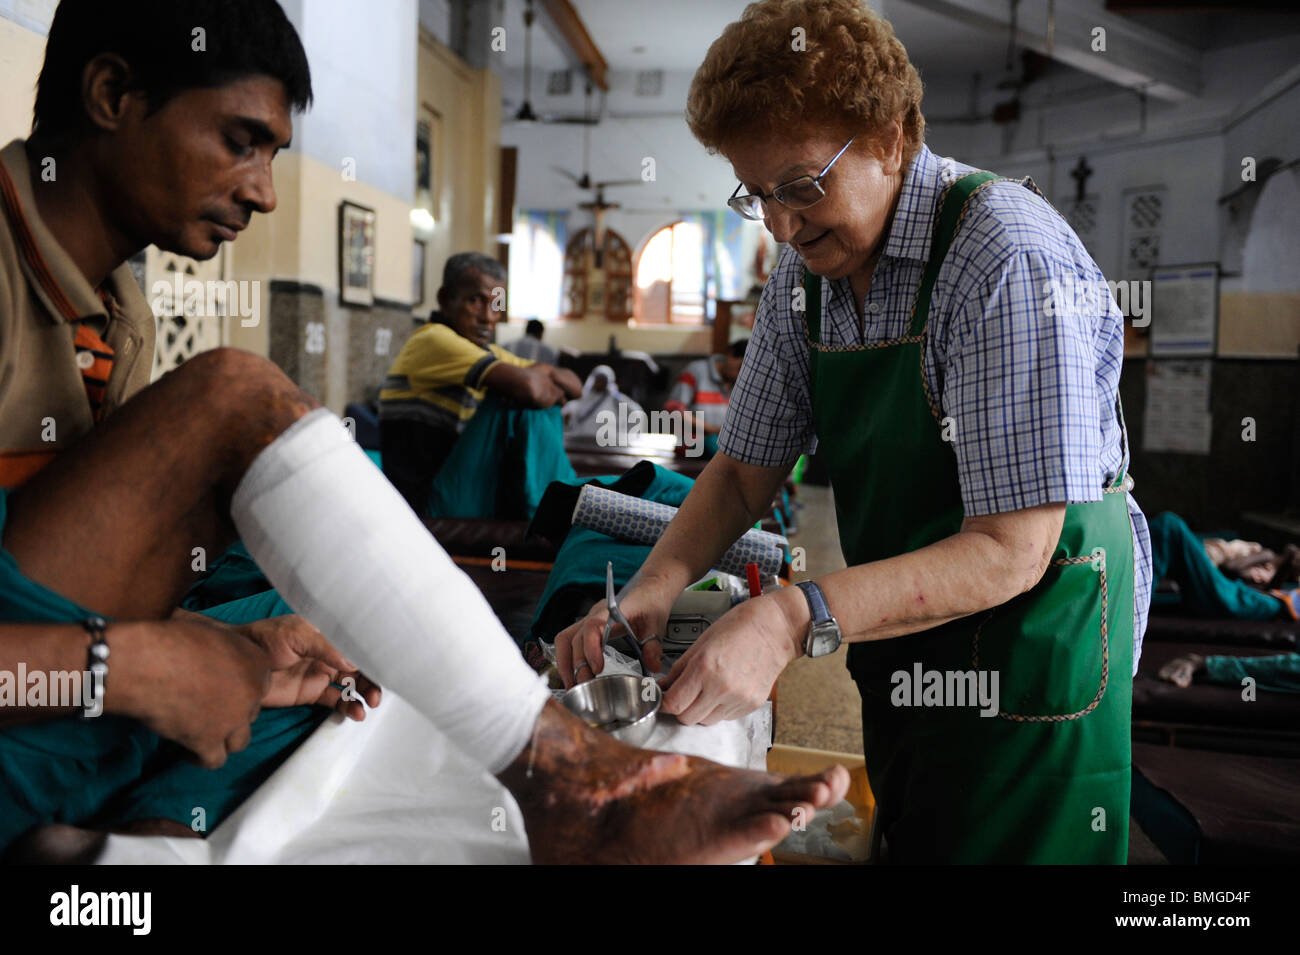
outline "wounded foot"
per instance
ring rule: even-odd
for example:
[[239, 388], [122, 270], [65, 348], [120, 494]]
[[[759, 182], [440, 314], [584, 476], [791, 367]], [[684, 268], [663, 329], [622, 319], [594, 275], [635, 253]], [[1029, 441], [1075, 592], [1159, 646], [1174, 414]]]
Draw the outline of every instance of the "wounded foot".
[[787, 836], [798, 812], [807, 820], [817, 810], [840, 802], [850, 782], [845, 768], [836, 765], [814, 776], [790, 777], [730, 768], [699, 758], [640, 750], [623, 744], [583, 723], [552, 701], [544, 707], [531, 744], [500, 777], [518, 801], [523, 814], [534, 863], [730, 863], [763, 853]]

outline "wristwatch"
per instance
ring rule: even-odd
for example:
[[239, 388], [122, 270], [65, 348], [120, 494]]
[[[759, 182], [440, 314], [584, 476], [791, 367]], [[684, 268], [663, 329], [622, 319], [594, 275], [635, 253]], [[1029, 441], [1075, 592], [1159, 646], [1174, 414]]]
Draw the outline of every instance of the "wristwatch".
[[824, 656], [834, 652], [840, 646], [842, 639], [841, 629], [835, 617], [831, 614], [823, 593], [818, 585], [811, 581], [804, 581], [796, 585], [802, 591], [809, 606], [811, 619], [804, 649], [807, 656], [811, 658]]

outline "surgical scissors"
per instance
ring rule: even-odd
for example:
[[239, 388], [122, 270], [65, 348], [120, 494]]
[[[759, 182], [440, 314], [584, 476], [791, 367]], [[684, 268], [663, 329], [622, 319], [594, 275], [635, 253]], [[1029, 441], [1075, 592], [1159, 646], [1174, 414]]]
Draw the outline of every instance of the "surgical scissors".
[[632, 646], [643, 676], [648, 678], [649, 674], [644, 663], [641, 645], [633, 628], [628, 620], [619, 608], [615, 594], [612, 560], [607, 565], [606, 606], [609, 615], [602, 633], [602, 648], [607, 645], [612, 628], [616, 624], [621, 625], [627, 632], [628, 641]]

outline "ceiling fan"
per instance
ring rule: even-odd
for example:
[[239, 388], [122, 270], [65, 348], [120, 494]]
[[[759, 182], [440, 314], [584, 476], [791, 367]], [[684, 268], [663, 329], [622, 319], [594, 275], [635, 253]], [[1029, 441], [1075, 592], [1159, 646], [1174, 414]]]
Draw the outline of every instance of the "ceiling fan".
[[[1017, 44], [1018, 14], [1021, 0], [1011, 0], [1009, 28], [1005, 67], [1001, 78], [996, 85], [997, 90], [1011, 93], [1011, 99], [995, 104], [992, 115], [993, 122], [1000, 124], [1007, 124], [1019, 121], [1021, 114], [1021, 92], [1030, 84], [1045, 74], [1051, 63], [1050, 57], [1028, 48], [1020, 49]], [[1049, 0], [1049, 53], [1051, 47], [1054, 24], [1054, 0]]]
[[587, 126], [599, 124], [599, 117], [590, 116], [589, 111], [591, 88], [590, 80], [587, 84], [587, 105], [582, 116], [545, 116], [537, 114], [531, 103], [531, 42], [532, 28], [536, 18], [534, 7], [534, 0], [528, 0], [524, 13], [525, 42], [524, 97], [521, 105], [512, 117], [511, 122], [520, 123], [574, 124]]
[[[609, 203], [604, 199], [603, 190], [610, 187], [641, 185], [643, 180], [635, 179], [594, 181], [589, 173], [589, 128], [584, 128], [582, 139], [583, 143], [582, 172], [581, 177], [557, 165], [552, 168], [573, 182], [580, 190], [596, 190], [596, 196], [593, 202], [581, 204], [580, 208], [601, 210], [618, 207], [617, 203]], [[584, 115], [590, 115], [590, 99], [592, 88], [589, 81], [586, 87], [587, 105], [584, 110]], [[596, 125], [600, 120], [596, 116], [589, 125]]]

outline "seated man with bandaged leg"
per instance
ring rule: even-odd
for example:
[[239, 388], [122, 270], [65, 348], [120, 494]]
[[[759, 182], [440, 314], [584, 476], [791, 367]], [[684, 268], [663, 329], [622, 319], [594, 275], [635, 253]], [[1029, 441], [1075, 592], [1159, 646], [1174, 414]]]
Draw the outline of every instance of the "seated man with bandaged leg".
[[[51, 27], [33, 134], [0, 154], [0, 381], [0, 432], [6, 490], [0, 490], [0, 672], [94, 674], [90, 707], [30, 701], [0, 708], [0, 846], [14, 858], [90, 858], [113, 820], [141, 817], [136, 782], [185, 751], [207, 768], [173, 780], [171, 823], [190, 823], [186, 796], [205, 783], [196, 776], [231, 764], [265, 738], [268, 756], [221, 790], [234, 795], [303, 731], [265, 732], [266, 710], [287, 704], [338, 701], [327, 685], [350, 674], [372, 706], [379, 695], [358, 670], [395, 691], [506, 786], [520, 804], [535, 861], [729, 861], [761, 852], [788, 833], [792, 814], [836, 803], [848, 787], [843, 768], [792, 780], [627, 747], [566, 713], [523, 661], [484, 600], [334, 417], [265, 359], [226, 348], [200, 355], [150, 387], [143, 387], [153, 342], [147, 307], [122, 262], [147, 243], [201, 259], [209, 258], [257, 213], [274, 210], [271, 159], [291, 139], [291, 112], [311, 99], [306, 60], [296, 35], [274, 0], [143, 0], [138, 24], [94, 0], [62, 0]], [[175, 612], [193, 578], [192, 552], [219, 553], [239, 537], [275, 588], [261, 608], [270, 613], [280, 598], [301, 615], [267, 622], [255, 633]], [[191, 28], [205, 23], [208, 49], [188, 63]], [[57, 442], [40, 445], [46, 417], [57, 423]], [[57, 162], [58, 177], [41, 178], [45, 157]]]

